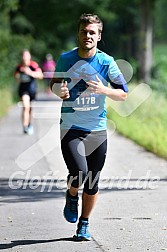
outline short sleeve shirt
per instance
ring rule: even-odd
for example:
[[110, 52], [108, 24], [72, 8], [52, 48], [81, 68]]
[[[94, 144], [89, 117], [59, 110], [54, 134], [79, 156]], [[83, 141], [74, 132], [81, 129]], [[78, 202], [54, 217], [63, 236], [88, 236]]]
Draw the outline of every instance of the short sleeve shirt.
[[63, 53], [60, 57], [57, 62], [55, 74], [57, 78], [61, 77], [65, 79], [67, 83], [69, 89], [70, 97], [62, 102], [61, 115], [60, 126], [61, 124], [61, 129], [81, 129], [87, 131], [98, 131], [106, 129], [106, 105], [105, 101], [106, 97], [105, 95], [97, 94], [90, 92], [87, 88], [86, 82], [92, 80], [97, 80], [96, 77], [97, 75], [106, 87], [110, 82], [111, 88], [118, 88], [128, 92], [126, 82], [122, 76], [121, 81], [122, 82], [116, 83], [114, 81], [117, 77], [122, 75], [120, 70], [115, 62], [114, 58], [101, 51], [97, 49], [96, 53], [93, 57], [89, 58], [80, 58], [78, 55], [78, 50], [76, 49], [69, 52]]

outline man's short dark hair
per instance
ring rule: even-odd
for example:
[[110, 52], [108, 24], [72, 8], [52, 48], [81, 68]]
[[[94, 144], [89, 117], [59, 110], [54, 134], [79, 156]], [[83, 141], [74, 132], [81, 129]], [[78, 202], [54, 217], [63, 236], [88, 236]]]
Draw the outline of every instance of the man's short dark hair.
[[79, 20], [78, 23], [78, 31], [79, 29], [81, 24], [96, 24], [98, 25], [99, 33], [101, 33], [103, 28], [103, 23], [100, 18], [96, 15], [92, 14], [87, 14], [85, 13], [81, 15]]

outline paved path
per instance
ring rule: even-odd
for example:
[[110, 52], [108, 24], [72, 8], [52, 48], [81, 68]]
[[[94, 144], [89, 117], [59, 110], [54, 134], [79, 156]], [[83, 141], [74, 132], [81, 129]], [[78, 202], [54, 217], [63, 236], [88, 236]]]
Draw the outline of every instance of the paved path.
[[34, 117], [33, 121], [35, 133], [31, 136], [23, 135], [20, 120], [21, 108], [19, 104], [11, 109], [6, 117], [0, 121], [0, 238], [0, 250], [4, 251], [21, 252], [86, 252], [107, 252], [111, 251], [136, 252], [150, 251], [155, 252], [167, 250], [167, 162], [146, 151], [129, 140], [110, 131], [108, 132], [109, 144], [107, 158], [100, 182], [100, 195], [90, 221], [90, 229], [93, 239], [91, 242], [83, 242], [79, 243], [73, 242], [71, 238], [75, 232], [76, 224], [70, 224], [65, 221], [62, 215], [62, 210], [65, 202], [64, 195], [66, 188], [66, 180], [67, 171], [60, 151], [59, 134], [60, 100], [53, 100], [49, 101], [42, 99], [34, 103]]

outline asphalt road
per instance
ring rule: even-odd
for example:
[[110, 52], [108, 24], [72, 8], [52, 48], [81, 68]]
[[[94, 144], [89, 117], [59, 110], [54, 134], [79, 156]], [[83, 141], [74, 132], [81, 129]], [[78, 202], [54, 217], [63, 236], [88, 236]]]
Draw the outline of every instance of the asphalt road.
[[92, 214], [90, 221], [90, 229], [93, 239], [89, 242], [75, 242], [71, 240], [75, 232], [76, 224], [67, 223], [64, 219], [62, 213], [65, 201], [66, 181], [67, 171], [61, 155], [59, 137], [60, 100], [47, 100], [45, 96], [40, 96], [38, 101], [33, 104], [34, 118], [33, 116], [34, 134], [30, 136], [23, 134], [20, 120], [21, 110], [21, 104], [12, 107], [7, 116], [0, 121], [0, 242], [0, 250], [4, 251], [21, 252], [86, 252], [107, 252], [111, 251], [134, 252], [147, 251], [158, 252], [167, 250], [167, 161], [156, 156], [146, 151], [129, 140], [108, 129], [108, 149], [106, 163], [101, 175], [100, 186], [100, 192], [97, 204]]

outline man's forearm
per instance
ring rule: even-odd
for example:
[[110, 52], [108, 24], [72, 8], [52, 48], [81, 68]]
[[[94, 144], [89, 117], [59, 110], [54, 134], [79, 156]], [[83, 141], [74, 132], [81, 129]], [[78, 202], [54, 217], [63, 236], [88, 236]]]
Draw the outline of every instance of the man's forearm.
[[121, 89], [114, 89], [106, 87], [105, 91], [105, 95], [111, 99], [117, 101], [122, 101], [126, 100], [127, 97], [127, 93], [125, 92]]

